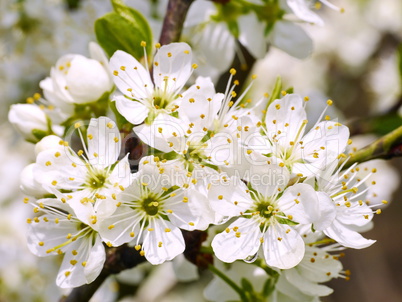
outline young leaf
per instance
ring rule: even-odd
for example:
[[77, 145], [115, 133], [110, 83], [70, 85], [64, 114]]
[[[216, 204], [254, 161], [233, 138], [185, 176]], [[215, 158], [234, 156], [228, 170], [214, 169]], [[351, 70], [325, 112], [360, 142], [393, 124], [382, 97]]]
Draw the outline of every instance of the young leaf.
[[146, 47], [147, 55], [149, 55], [152, 49], [152, 32], [148, 23], [142, 14], [132, 8], [125, 6], [122, 4], [115, 4], [115, 12], [110, 12], [96, 20], [95, 25], [95, 32], [98, 42], [110, 57], [115, 51], [122, 50], [134, 56], [139, 61], [144, 55], [143, 45], [142, 47], [140, 42], [145, 41], [147, 46]]

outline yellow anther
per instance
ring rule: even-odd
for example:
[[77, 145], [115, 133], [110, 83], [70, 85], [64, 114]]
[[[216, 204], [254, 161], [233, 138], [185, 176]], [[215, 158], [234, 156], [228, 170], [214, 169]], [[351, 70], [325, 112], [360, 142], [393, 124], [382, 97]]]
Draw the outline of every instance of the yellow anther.
[[230, 71], [229, 71], [231, 75], [235, 75], [236, 73], [236, 69], [232, 68], [231, 67]]
[[81, 127], [82, 126], [80, 122], [76, 122], [74, 125], [74, 126], [76, 129]]
[[192, 63], [192, 68], [195, 69], [199, 68], [198, 67], [198, 66], [195, 62], [193, 65]]
[[120, 69], [123, 71], [127, 70], [126, 69], [126, 67], [124, 66], [120, 66]]
[[107, 126], [110, 130], [111, 129], [113, 128], [113, 123], [109, 122], [108, 121]]
[[165, 230], [164, 231], [168, 233], [169, 232], [171, 232], [171, 229], [169, 228], [165, 228]]
[[141, 41], [140, 46], [142, 47], [146, 47], [146, 42], [145, 41]]
[[331, 100], [327, 100], [327, 104], [328, 106], [332, 106], [333, 105], [333, 101]]
[[33, 104], [34, 102], [34, 98], [30, 97], [29, 96], [26, 100], [27, 103], [29, 104]]

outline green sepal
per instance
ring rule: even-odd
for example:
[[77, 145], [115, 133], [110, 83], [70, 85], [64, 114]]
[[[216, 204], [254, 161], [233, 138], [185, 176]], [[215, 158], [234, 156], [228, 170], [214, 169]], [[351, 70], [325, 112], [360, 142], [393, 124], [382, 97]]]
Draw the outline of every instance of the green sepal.
[[[284, 224], [292, 226], [294, 226], [300, 224], [296, 222], [289, 219], [276, 217], [276, 219], [280, 224]], [[283, 214], [282, 212], [281, 214]]]
[[30, 140], [28, 141], [35, 143], [39, 141], [44, 138], [44, 137], [49, 135], [49, 132], [47, 131], [42, 130], [38, 129], [33, 129], [31, 132], [37, 140], [38, 141], [34, 142]]
[[244, 290], [244, 291], [252, 293], [254, 290], [253, 286], [249, 280], [244, 278], [242, 278], [241, 281], [241, 285]]

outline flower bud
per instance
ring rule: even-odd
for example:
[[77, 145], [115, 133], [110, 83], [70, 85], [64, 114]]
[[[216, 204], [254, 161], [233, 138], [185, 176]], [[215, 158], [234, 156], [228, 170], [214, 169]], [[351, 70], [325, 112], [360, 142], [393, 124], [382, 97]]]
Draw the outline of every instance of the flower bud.
[[64, 150], [64, 147], [63, 140], [59, 137], [55, 135], [50, 135], [45, 137], [41, 140], [35, 145], [35, 155], [37, 156], [40, 152], [51, 149], [58, 149], [62, 151]]
[[36, 181], [34, 177], [33, 172], [34, 166], [37, 164], [30, 164], [23, 169], [20, 176], [21, 189], [24, 194], [38, 198], [42, 198], [45, 194], [49, 194], [48, 193], [41, 185], [41, 184]]
[[8, 116], [10, 123], [23, 135], [26, 140], [36, 142], [40, 140], [43, 137], [50, 134], [46, 114], [37, 105], [31, 104], [16, 104], [11, 106]]
[[90, 43], [90, 51], [93, 58], [87, 58], [81, 55], [75, 54], [69, 54], [62, 57], [58, 60], [56, 64], [51, 70], [50, 77], [40, 82], [40, 87], [43, 89], [46, 99], [53, 104], [58, 106], [62, 103], [84, 104], [94, 102], [101, 98], [103, 94], [110, 91], [114, 85], [108, 67], [106, 58], [101, 48], [96, 43]]

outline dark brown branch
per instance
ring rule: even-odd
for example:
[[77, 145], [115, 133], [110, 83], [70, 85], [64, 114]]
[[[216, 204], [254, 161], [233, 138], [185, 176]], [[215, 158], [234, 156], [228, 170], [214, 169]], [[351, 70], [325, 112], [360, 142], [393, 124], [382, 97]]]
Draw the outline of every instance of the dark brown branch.
[[[230, 68], [228, 69], [234, 68], [237, 72], [235, 78], [237, 80], [240, 82], [240, 85], [237, 92], [241, 92], [244, 87], [243, 86], [251, 71], [256, 61], [256, 60], [241, 43], [237, 42], [238, 52], [242, 52], [242, 60], [237, 52]], [[219, 92], [224, 92], [228, 81], [230, 76], [229, 71], [222, 74], [219, 79], [216, 86], [216, 90]]]
[[169, 0], [167, 9], [163, 24], [161, 35], [159, 41], [161, 45], [165, 45], [170, 43], [179, 41], [181, 34], [184, 22], [189, 8], [191, 4], [194, 0]]

